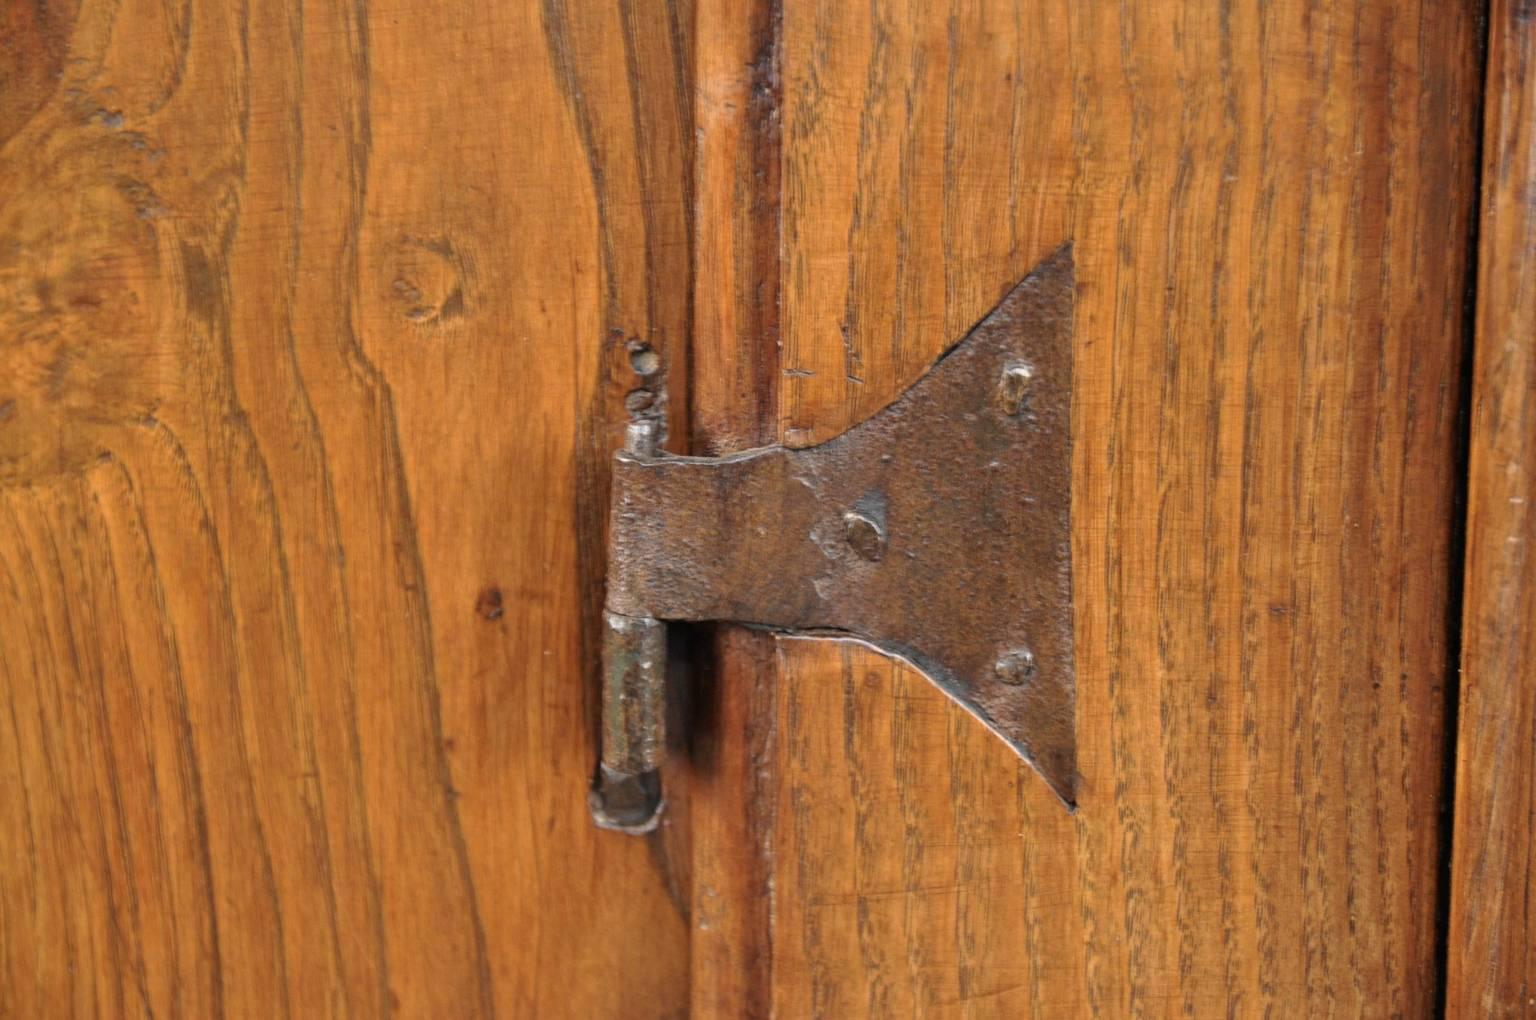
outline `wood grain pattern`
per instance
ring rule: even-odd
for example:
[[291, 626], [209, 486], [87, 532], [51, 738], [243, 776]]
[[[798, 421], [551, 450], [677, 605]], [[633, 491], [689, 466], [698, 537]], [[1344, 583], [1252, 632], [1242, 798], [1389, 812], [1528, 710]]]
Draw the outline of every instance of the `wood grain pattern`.
[[1526, 1], [1495, 0], [1490, 9], [1483, 150], [1484, 159], [1472, 403], [1460, 708], [1456, 774], [1446, 1016], [1459, 1018], [1536, 1016], [1536, 860], [1532, 853], [1533, 814], [1536, 810], [1536, 534], [1536, 202], [1536, 10]]
[[[1475, 4], [985, 2], [840, 4], [737, 0], [513, 3], [56, 0], [0, 7], [0, 1015], [263, 1016], [1427, 1015], [1433, 1004], [1455, 422], [1479, 84]], [[666, 355], [674, 446], [707, 452], [827, 439], [886, 403], [1044, 254], [1070, 237], [1079, 267], [1074, 478], [1082, 783], [1077, 814], [923, 678], [860, 647], [729, 632], [708, 638], [692, 754], [666, 777], [673, 804], [661, 833], [642, 841], [592, 830], [580, 796], [595, 758], [591, 634], [600, 599], [607, 460], [634, 384], [624, 347], [641, 340]], [[1524, 900], [1473, 910], [1494, 875], [1510, 890], [1526, 864], [1493, 838], [1530, 797], [1527, 773], [1476, 766], [1529, 736], [1530, 716], [1496, 680], [1521, 650], [1469, 629], [1461, 828], [1492, 817], [1487, 852], [1458, 834], [1453, 944], [1484, 955], [1450, 976], [1452, 1002], [1519, 1010]], [[1530, 11], [1495, 3], [1499, 214], [1484, 225], [1483, 337], [1529, 335], [1526, 109]], [[1528, 563], [1497, 542], [1530, 524], [1507, 500], [1531, 488], [1508, 446], [1530, 431], [1524, 403], [1483, 398], [1470, 569], [1519, 610]], [[1480, 378], [1518, 388], [1532, 361], [1513, 339], [1480, 362]], [[1496, 627], [1506, 600], [1467, 616]]]
[[688, 323], [691, 13], [685, 4], [588, 4], [81, 1], [4, 7], [0, 68], [0, 886], [0, 1013], [9, 1016], [670, 1016], [687, 1007], [687, 927], [666, 839], [634, 840], [592, 829], [582, 796], [595, 756], [589, 617], [599, 602], [606, 457], [623, 422], [629, 338], [667, 350], [680, 375]]
[[1459, 370], [1479, 98], [1477, 5], [1360, 1], [1352, 4], [971, 2], [932, 6], [801, 3], [784, 8], [781, 436], [795, 446], [823, 440], [882, 406], [1057, 243], [1073, 239], [1079, 284], [1074, 377], [1074, 553], [1081, 783], [1077, 815], [1062, 812], [1041, 781], [919, 678], [861, 648], [791, 640], [779, 645], [771, 978], [776, 1015], [1075, 1016], [1426, 1016], [1435, 1008], [1437, 896]]

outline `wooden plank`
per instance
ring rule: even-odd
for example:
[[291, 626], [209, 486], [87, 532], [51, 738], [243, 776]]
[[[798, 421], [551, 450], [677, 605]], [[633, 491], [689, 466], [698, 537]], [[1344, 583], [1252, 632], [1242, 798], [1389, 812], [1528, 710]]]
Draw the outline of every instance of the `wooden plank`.
[[805, 641], [780, 643], [773, 928], [774, 1005], [779, 1015], [1055, 1016], [1429, 1014], [1436, 1003], [1435, 929], [1461, 322], [1479, 95], [1477, 5], [1362, 1], [1354, 4], [966, 2], [938, 8], [886, 2], [784, 7], [782, 437], [798, 445], [827, 439], [884, 404], [1057, 243], [1074, 240], [1078, 279], [1074, 427], [1074, 558], [1079, 697], [1080, 811], [1067, 816], [1037, 778], [924, 682], [862, 649]]
[[1536, 492], [1536, 218], [1536, 24], [1529, 4], [1496, 0], [1490, 7], [1484, 132], [1483, 199], [1478, 260], [1465, 579], [1462, 618], [1462, 668], [1455, 798], [1446, 1015], [1453, 1018], [1536, 1016], [1536, 877], [1532, 870], [1532, 814], [1536, 807]]
[[687, 926], [666, 844], [596, 832], [582, 798], [596, 753], [590, 618], [599, 603], [606, 456], [624, 419], [628, 338], [669, 350], [681, 398], [690, 240], [687, 4], [285, 3], [84, 2], [7, 6], [0, 55], [0, 767], [0, 1014], [41, 1015], [672, 1016], [687, 1006]]
[[[777, 440], [780, 160], [778, 54], [779, 13], [777, 0], [697, 0], [695, 22], [695, 195], [694, 330], [691, 345], [691, 448], [694, 453], [717, 455], [769, 444]], [[691, 745], [687, 763], [692, 856], [691, 1016], [765, 1018], [771, 1005], [772, 809], [777, 671], [773, 637], [739, 628], [696, 630], [700, 674], [694, 686]]]

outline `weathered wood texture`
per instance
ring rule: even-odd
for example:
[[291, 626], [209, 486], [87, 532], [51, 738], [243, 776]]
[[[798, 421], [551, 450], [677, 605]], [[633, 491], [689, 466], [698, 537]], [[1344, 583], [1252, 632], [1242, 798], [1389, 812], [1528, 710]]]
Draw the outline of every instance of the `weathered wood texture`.
[[797, 445], [826, 439], [883, 405], [1057, 243], [1074, 240], [1078, 283], [1074, 426], [1074, 560], [1079, 697], [1080, 811], [1066, 815], [1037, 776], [915, 674], [857, 647], [791, 640], [779, 644], [772, 931], [772, 1002], [780, 1016], [1430, 1015], [1434, 1007], [1450, 554], [1463, 307], [1480, 91], [1476, 5], [1363, 0], [1348, 4], [1068, 3], [788, 4], [783, 7], [782, 438]]
[[598, 605], [606, 456], [624, 419], [627, 339], [645, 339], [679, 360], [688, 326], [691, 14], [686, 4], [217, 2], [5, 3], [0, 44], [0, 1015], [14, 1016], [670, 1016], [687, 1008], [687, 928], [665, 844], [594, 831], [581, 797], [595, 757], [587, 620]]
[[1536, 859], [1533, 855], [1533, 819], [1536, 815], [1536, 10], [1522, 0], [1495, 0], [1490, 9], [1484, 140], [1483, 201], [1476, 282], [1477, 298], [1469, 471], [1461, 685], [1448, 962], [1447, 1016], [1460, 1018], [1536, 1016]]

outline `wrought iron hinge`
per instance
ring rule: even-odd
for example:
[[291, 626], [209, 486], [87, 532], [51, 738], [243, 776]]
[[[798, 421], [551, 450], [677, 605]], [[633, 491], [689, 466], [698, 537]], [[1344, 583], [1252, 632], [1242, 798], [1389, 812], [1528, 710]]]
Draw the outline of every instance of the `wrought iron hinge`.
[[895, 402], [837, 438], [803, 450], [772, 447], [719, 458], [674, 456], [658, 451], [655, 420], [635, 420], [614, 463], [605, 626], [602, 760], [590, 804], [601, 826], [639, 833], [653, 828], [662, 802], [657, 774], [666, 750], [666, 621], [730, 621], [782, 630], [860, 639], [917, 667], [1029, 762], [1070, 809], [1075, 803], [1076, 755], [1070, 548], [1070, 411], [1074, 282], [1071, 246], [1064, 246], [1038, 266]]

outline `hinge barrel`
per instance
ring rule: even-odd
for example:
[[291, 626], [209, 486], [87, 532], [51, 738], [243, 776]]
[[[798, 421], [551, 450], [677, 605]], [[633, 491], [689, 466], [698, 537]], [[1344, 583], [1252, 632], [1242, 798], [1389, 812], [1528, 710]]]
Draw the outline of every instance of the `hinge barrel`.
[[603, 644], [603, 732], [602, 763], [612, 772], [634, 775], [659, 769], [665, 757], [666, 671], [666, 628], [664, 623], [649, 617], [632, 617], [606, 611]]
[[[655, 829], [662, 807], [659, 772], [666, 754], [667, 672], [667, 637], [665, 624], [649, 616], [632, 616], [604, 610], [602, 645], [602, 745], [599, 769], [588, 801], [592, 816], [600, 827], [638, 835]], [[655, 417], [639, 417], [628, 424], [622, 456], [649, 458], [656, 454], [662, 425]]]

